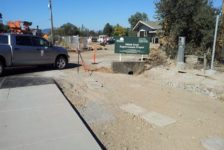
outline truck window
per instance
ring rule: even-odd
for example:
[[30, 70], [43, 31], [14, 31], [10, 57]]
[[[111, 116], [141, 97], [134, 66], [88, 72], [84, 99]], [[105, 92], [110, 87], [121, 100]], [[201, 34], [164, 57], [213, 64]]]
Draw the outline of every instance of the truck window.
[[0, 44], [8, 44], [8, 36], [4, 35], [0, 35]]
[[16, 36], [16, 45], [27, 46], [32, 46], [31, 38], [28, 36]]
[[34, 46], [49, 46], [48, 40], [47, 42], [45, 39], [44, 39], [37, 37], [32, 37], [32, 41]]

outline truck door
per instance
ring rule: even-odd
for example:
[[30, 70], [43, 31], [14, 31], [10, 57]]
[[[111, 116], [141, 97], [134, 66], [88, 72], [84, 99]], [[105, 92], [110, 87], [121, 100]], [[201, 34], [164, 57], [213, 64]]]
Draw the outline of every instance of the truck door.
[[39, 53], [41, 57], [40, 60], [41, 62], [38, 63], [43, 64], [50, 64], [54, 63], [55, 55], [55, 51], [54, 53], [53, 47], [51, 47], [48, 41], [42, 38], [38, 37], [32, 37], [32, 41], [34, 46], [39, 50]]
[[13, 48], [13, 64], [16, 65], [33, 65], [40, 64], [41, 56], [40, 51], [37, 47], [33, 46], [32, 39], [31, 41], [31, 36], [17, 35], [15, 37], [15, 46]]

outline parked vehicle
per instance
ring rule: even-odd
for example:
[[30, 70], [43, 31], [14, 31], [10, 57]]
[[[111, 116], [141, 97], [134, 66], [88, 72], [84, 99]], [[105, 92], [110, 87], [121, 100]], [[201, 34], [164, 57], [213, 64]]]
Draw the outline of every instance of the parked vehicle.
[[112, 37], [111, 37], [107, 40], [107, 44], [114, 44], [115, 43], [115, 39]]
[[108, 36], [106, 35], [99, 35], [98, 42], [101, 43], [105, 43], [106, 39], [107, 41]]
[[98, 38], [97, 40], [97, 37], [92, 37], [92, 42], [97, 42]]
[[19, 34], [0, 34], [0, 74], [1, 76], [4, 71], [5, 67], [11, 67], [22, 66], [35, 65], [54, 64], [54, 66], [58, 69], [62, 69], [66, 68], [69, 58], [67, 50], [61, 47], [58, 47], [54, 46], [49, 42], [46, 39], [39, 37], [31, 35]]

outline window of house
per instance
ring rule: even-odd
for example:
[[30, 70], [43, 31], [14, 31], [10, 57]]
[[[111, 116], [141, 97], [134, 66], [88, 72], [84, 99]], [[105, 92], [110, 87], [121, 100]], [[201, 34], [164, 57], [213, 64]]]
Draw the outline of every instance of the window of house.
[[8, 44], [8, 36], [4, 35], [0, 35], [0, 44]]
[[158, 44], [159, 42], [159, 38], [155, 38], [155, 44]]
[[140, 31], [140, 37], [145, 37], [145, 31]]
[[16, 45], [27, 46], [32, 46], [31, 37], [29, 36], [16, 36]]

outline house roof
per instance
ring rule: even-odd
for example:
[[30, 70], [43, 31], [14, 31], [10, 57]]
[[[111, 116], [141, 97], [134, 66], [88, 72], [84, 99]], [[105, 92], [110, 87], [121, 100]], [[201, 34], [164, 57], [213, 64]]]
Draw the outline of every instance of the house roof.
[[151, 21], [145, 22], [140, 20], [135, 26], [134, 25], [133, 31], [137, 30], [138, 27], [142, 24], [152, 29], [159, 30], [157, 29], [162, 29], [162, 26], [161, 26], [159, 21]]

